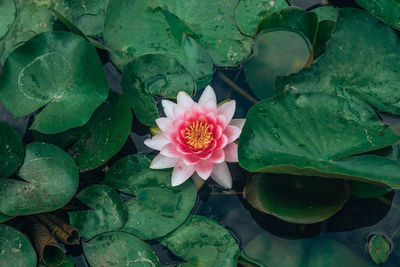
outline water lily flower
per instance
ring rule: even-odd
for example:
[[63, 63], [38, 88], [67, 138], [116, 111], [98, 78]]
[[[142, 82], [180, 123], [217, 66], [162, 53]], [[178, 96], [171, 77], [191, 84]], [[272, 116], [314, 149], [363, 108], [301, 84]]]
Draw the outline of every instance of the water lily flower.
[[210, 177], [225, 188], [231, 188], [232, 184], [232, 179], [226, 162], [238, 162], [238, 157], [237, 152], [238, 146], [234, 141], [239, 138], [245, 119], [232, 119], [236, 108], [236, 104], [234, 100], [229, 101], [217, 107], [216, 95], [211, 86], [207, 86], [200, 98], [198, 103], [194, 102], [190, 96], [184, 92], [179, 92], [177, 98], [177, 103], [167, 100], [162, 100], [162, 104], [166, 117], [157, 118], [156, 123], [162, 132], [143, 142], [149, 147], [160, 152], [152, 161], [150, 168], [155, 169], [174, 168], [171, 179], [172, 186], [176, 186], [182, 184], [196, 172], [198, 176], [205, 180]]

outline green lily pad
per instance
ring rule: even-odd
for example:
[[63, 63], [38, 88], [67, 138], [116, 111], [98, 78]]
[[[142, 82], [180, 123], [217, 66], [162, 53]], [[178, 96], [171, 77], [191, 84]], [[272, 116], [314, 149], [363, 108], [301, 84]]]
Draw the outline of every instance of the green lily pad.
[[84, 242], [82, 244], [85, 256], [90, 265], [91, 266], [114, 267], [124, 266], [131, 267], [160, 267], [161, 265], [156, 255], [146, 243], [131, 234], [122, 232], [106, 232], [98, 235], [88, 242]]
[[[393, 188], [400, 188], [400, 164], [386, 157], [374, 155], [357, 155], [362, 153], [378, 149], [395, 143], [398, 138], [379, 118], [371, 107], [364, 102], [354, 97], [350, 100], [343, 98], [314, 93], [315, 94], [289, 95], [284, 95], [259, 102], [250, 109], [240, 138], [238, 152], [239, 162], [242, 167], [252, 172], [267, 172], [317, 176], [329, 178], [343, 178], [387, 185]], [[385, 169], [385, 175], [382, 175], [381, 169]]]
[[[37, 5], [37, 1], [33, 0], [7, 0], [6, 3], [7, 9], [6, 16], [0, 16], [2, 19], [9, 20], [11, 15], [15, 14], [15, 18], [13, 23], [10, 27], [3, 39], [0, 36], [0, 65], [3, 65], [6, 58], [12, 51], [34, 36], [43, 32], [61, 29], [56, 22], [56, 17], [45, 7]], [[7, 27], [7, 23], [0, 22], [1, 27]], [[13, 12], [11, 7], [8, 5], [15, 4], [15, 11]]]
[[373, 14], [389, 25], [396, 29], [400, 30], [400, 2], [397, 0], [387, 0], [383, 1], [377, 0], [355, 0], [359, 5]]
[[23, 180], [7, 179], [0, 179], [0, 213], [11, 216], [20, 215], [25, 215], [56, 210], [60, 208], [70, 201], [77, 189], [78, 185], [78, 172], [75, 164], [71, 157], [61, 149], [51, 144], [37, 143], [31, 143], [25, 147], [25, 158], [22, 166], [16, 174]]
[[0, 98], [6, 108], [17, 117], [25, 116], [43, 107], [35, 116], [31, 129], [48, 134], [52, 134], [64, 131], [70, 128], [81, 126], [87, 122], [96, 108], [107, 98], [108, 87], [103, 68], [95, 49], [85, 39], [70, 32], [45, 32], [34, 37], [15, 50], [6, 60], [0, 80]]
[[[240, 258], [240, 262], [244, 261], [254, 264], [254, 266], [267, 267], [305, 267], [307, 262], [307, 253], [309, 248], [313, 241], [309, 239], [294, 240], [290, 240], [277, 237], [267, 232], [263, 232], [245, 246], [241, 252]], [[287, 254], [289, 250], [291, 254]]]
[[73, 211], [68, 213], [69, 215], [71, 225], [80, 231], [81, 236], [89, 239], [100, 233], [119, 230], [123, 226], [126, 215], [126, 209], [122, 200], [117, 192], [110, 187], [105, 185], [94, 185], [87, 187], [77, 194], [76, 197], [78, 199], [92, 209], [90, 210]]
[[317, 14], [305, 12], [304, 10], [297, 7], [288, 7], [283, 9], [278, 13], [273, 13], [269, 14], [263, 18], [258, 27], [258, 31], [270, 29], [281, 28], [288, 28], [293, 30], [302, 32], [309, 40], [311, 44], [314, 44], [318, 26], [318, 18]]
[[121, 86], [124, 94], [128, 99], [131, 106], [135, 113], [137, 119], [144, 124], [148, 126], [154, 125], [155, 121], [159, 116], [156, 104], [151, 94], [169, 98], [176, 98], [179, 91], [185, 91], [191, 96], [195, 89], [195, 84], [191, 75], [181, 64], [172, 57], [161, 54], [148, 54], [139, 57], [126, 65], [123, 72], [124, 74], [121, 81]]
[[336, 26], [336, 21], [328, 20], [324, 20], [318, 23], [318, 30], [316, 38], [313, 49], [313, 55], [314, 59], [318, 58], [319, 57], [323, 54], [324, 54], [328, 43], [331, 39], [333, 33]]
[[258, 25], [262, 19], [264, 17], [270, 13], [279, 11], [283, 8], [288, 7], [288, 3], [284, 0], [273, 0], [275, 1], [267, 0], [240, 0], [235, 10], [235, 14], [236, 24], [240, 31], [245, 34], [249, 36], [255, 36], [256, 34]]
[[0, 224], [0, 262], [1, 266], [26, 267], [35, 267], [37, 260], [35, 251], [32, 246], [28, 238], [18, 231], [11, 227], [6, 225]]
[[339, 13], [339, 9], [336, 8], [332, 6], [322, 6], [312, 10], [311, 12], [316, 13], [318, 17], [318, 21], [321, 22], [326, 20], [333, 21], [337, 21]]
[[329, 180], [317, 177], [294, 176], [286, 175], [257, 174], [247, 183], [244, 192], [247, 201], [255, 208], [261, 211], [275, 216], [283, 220], [294, 223], [305, 224], [317, 223], [326, 220], [340, 210], [347, 201], [350, 195], [350, 191], [349, 186], [346, 181], [339, 179], [335, 179]]
[[239, 248], [235, 240], [229, 232], [223, 227], [214, 221], [202, 216], [190, 216], [188, 220], [180, 227], [165, 237], [159, 239], [159, 242], [165, 246], [177, 255], [188, 262], [178, 265], [179, 266], [205, 266], [203, 267], [213, 266], [236, 267], [239, 253]]
[[198, 1], [194, 0], [167, 0], [153, 1], [149, 0], [141, 1], [112, 0], [109, 4], [106, 13], [104, 29], [104, 38], [106, 45], [115, 50], [120, 56], [133, 58], [144, 54], [156, 52], [160, 53], [165, 52], [177, 57], [178, 61], [181, 56], [187, 56], [182, 50], [183, 38], [188, 35], [192, 37], [203, 46], [217, 66], [231, 67], [236, 66], [250, 54], [250, 47], [252, 43], [252, 39], [241, 34], [235, 24], [235, 10], [238, 0], [215, 1], [211, 0]]
[[254, 94], [260, 99], [267, 98], [273, 96], [275, 87], [275, 81], [278, 76], [288, 75], [300, 71], [307, 63], [310, 56], [311, 48], [311, 44], [304, 35], [300, 32], [293, 31], [288, 29], [272, 29], [274, 30], [263, 31], [258, 34], [253, 49], [253, 54], [249, 60], [244, 65], [244, 73], [247, 81]]
[[21, 139], [17, 133], [12, 127], [7, 124], [0, 122], [0, 178], [7, 177], [14, 173], [21, 163], [23, 159], [24, 154], [24, 150]]
[[[348, 99], [354, 96], [370, 104], [379, 110], [387, 113], [400, 114], [400, 99], [399, 92], [400, 76], [398, 72], [400, 68], [400, 38], [391, 28], [383, 24], [373, 16], [361, 10], [355, 9], [340, 9], [339, 18], [335, 30], [326, 50], [325, 56], [316, 61], [310, 69], [305, 69], [298, 73], [278, 80], [276, 84], [277, 91], [295, 94], [310, 93], [323, 93]], [[358, 40], [354, 42], [348, 40]]]
[[132, 122], [132, 114], [128, 102], [124, 96], [114, 92], [110, 92], [107, 100], [95, 111], [87, 124], [82, 127], [71, 129], [65, 132], [53, 135], [46, 135], [38, 132], [34, 132], [35, 140], [52, 143], [64, 148], [68, 147], [67, 151], [77, 163], [78, 167], [81, 172], [90, 170], [98, 167], [102, 165], [114, 156], [124, 145], [129, 135]]
[[0, 40], [5, 36], [12, 25], [13, 21], [14, 22], [16, 10], [15, 5], [13, 0], [4, 0], [0, 2]]
[[378, 266], [370, 262], [360, 255], [356, 254], [355, 252], [338, 242], [330, 239], [322, 239], [315, 242], [312, 246], [309, 252], [309, 260], [307, 266], [310, 267], [335, 267], [339, 266], [344, 267], [352, 267], [356, 266], [369, 267]]
[[[75, 266], [73, 258], [70, 256], [66, 255], [64, 261], [59, 265], [57, 266], [60, 267], [73, 267]], [[39, 267], [47, 267], [47, 265], [46, 265], [42, 262], [40, 262], [38, 266]]]
[[350, 186], [352, 195], [353, 195], [360, 198], [375, 198], [383, 195], [391, 191], [391, 189], [387, 187], [380, 186], [368, 183], [361, 182], [357, 181], [349, 181]]
[[67, 0], [50, 0], [50, 3], [47, 3], [47, 6], [53, 8], [61, 14], [86, 35], [90, 36], [101, 37], [104, 29], [104, 21], [105, 9], [107, 4], [107, 0], [87, 0], [83, 1]]
[[387, 239], [383, 236], [379, 234], [375, 234], [370, 237], [368, 244], [368, 251], [373, 261], [377, 264], [381, 264], [386, 262], [390, 254], [390, 244]]
[[131, 233], [144, 240], [149, 240], [164, 236], [172, 231], [182, 224], [189, 215], [197, 199], [197, 192], [194, 183], [190, 180], [180, 186], [172, 187], [171, 182], [172, 170], [154, 170], [149, 168], [153, 157], [146, 155], [139, 154], [137, 155], [131, 155], [117, 161], [108, 171], [105, 180], [101, 183], [109, 185], [124, 192], [135, 195], [135, 197], [125, 201], [128, 215], [127, 220], [121, 231]]

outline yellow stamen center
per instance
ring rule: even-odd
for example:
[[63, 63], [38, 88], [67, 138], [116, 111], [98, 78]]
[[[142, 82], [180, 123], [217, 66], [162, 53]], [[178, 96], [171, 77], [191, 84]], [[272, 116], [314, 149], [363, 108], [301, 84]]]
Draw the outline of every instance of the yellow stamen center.
[[210, 128], [207, 122], [203, 122], [195, 121], [191, 123], [193, 124], [188, 125], [185, 129], [185, 133], [184, 137], [187, 141], [187, 144], [196, 149], [201, 149], [207, 147], [213, 139], [212, 133], [209, 128]]

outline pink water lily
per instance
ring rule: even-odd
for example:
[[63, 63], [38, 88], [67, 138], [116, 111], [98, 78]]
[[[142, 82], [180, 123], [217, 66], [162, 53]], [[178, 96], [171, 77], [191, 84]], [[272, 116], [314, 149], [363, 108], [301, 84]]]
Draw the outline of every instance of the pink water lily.
[[179, 92], [177, 98], [177, 103], [167, 100], [163, 100], [162, 103], [166, 117], [157, 118], [156, 123], [163, 133], [155, 135], [152, 139], [144, 140], [147, 146], [160, 152], [152, 161], [150, 168], [156, 169], [173, 168], [172, 179], [172, 185], [177, 186], [184, 182], [196, 172], [198, 176], [205, 180], [211, 176], [216, 182], [226, 188], [231, 188], [232, 184], [232, 179], [226, 162], [238, 162], [237, 150], [238, 146], [234, 141], [239, 137], [244, 123], [244, 119], [232, 119], [236, 108], [236, 104], [234, 100], [229, 101], [217, 107], [216, 95], [211, 86], [207, 86], [200, 98], [198, 103], [194, 102], [190, 96], [184, 92]]

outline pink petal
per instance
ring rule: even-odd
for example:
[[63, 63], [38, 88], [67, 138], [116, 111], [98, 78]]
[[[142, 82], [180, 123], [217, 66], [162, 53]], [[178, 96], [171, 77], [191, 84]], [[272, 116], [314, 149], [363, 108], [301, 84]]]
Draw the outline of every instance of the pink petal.
[[158, 154], [153, 160], [150, 165], [150, 168], [153, 169], [158, 169], [171, 168], [175, 166], [178, 160], [178, 158], [174, 158], [166, 157], [160, 154]]
[[184, 91], [180, 91], [178, 94], [177, 99], [177, 103], [179, 106], [186, 107], [190, 107], [194, 102], [190, 96], [185, 92]]
[[214, 91], [211, 86], [207, 86], [201, 96], [198, 102], [200, 106], [207, 110], [215, 110], [217, 107], [216, 96]]
[[164, 132], [169, 130], [171, 127], [173, 121], [170, 119], [165, 117], [161, 117], [161, 118], [156, 119], [156, 123], [159, 128]]
[[172, 186], [177, 186], [181, 184], [187, 180], [194, 172], [195, 170], [194, 166], [189, 166], [184, 164], [182, 160], [181, 160], [179, 161], [178, 161], [174, 168], [171, 179], [171, 182]]
[[220, 125], [216, 125], [216, 127], [214, 133], [214, 137], [215, 139], [219, 139], [221, 137], [222, 133], [222, 127]]
[[219, 114], [223, 114], [225, 116], [228, 123], [231, 121], [235, 112], [236, 105], [235, 100], [232, 100], [228, 102], [223, 104], [219, 107], [217, 111], [219, 116]]
[[161, 150], [163, 146], [167, 145], [170, 141], [162, 134], [159, 134], [154, 136], [150, 139], [146, 139], [144, 142], [144, 144], [152, 149], [157, 150]]
[[174, 117], [174, 109], [173, 111], [174, 106], [176, 106], [177, 105], [173, 102], [169, 100], [162, 100], [162, 104], [164, 111], [165, 114], [168, 118], [173, 119]]
[[184, 116], [186, 110], [185, 108], [181, 106], [175, 105], [173, 108], [173, 113], [174, 119], [180, 118]]
[[225, 129], [224, 132], [224, 136], [225, 134], [228, 138], [228, 143], [231, 143], [237, 139], [238, 139], [241, 133], [241, 129], [235, 126], [228, 125]]
[[232, 119], [229, 124], [230, 125], [235, 126], [241, 129], [242, 129], [245, 123], [246, 119]]
[[225, 161], [230, 162], [238, 162], [238, 146], [235, 142], [228, 144], [224, 149], [225, 157]]
[[195, 166], [195, 169], [197, 173], [201, 178], [205, 180], [210, 177], [211, 173], [213, 169], [213, 163], [212, 163], [208, 161], [202, 160], [203, 161], [199, 161]]
[[200, 161], [201, 159], [195, 155], [193, 154], [189, 154], [191, 155], [184, 155], [183, 160], [186, 165], [194, 165]]
[[226, 135], [224, 134], [222, 134], [220, 139], [218, 140], [216, 148], [215, 148], [216, 150], [224, 148], [228, 143], [228, 139]]
[[224, 128], [228, 125], [229, 121], [227, 121], [227, 119], [225, 115], [221, 114], [217, 115], [217, 124], [221, 126], [223, 130], [224, 129], [226, 129]]
[[167, 157], [181, 157], [181, 155], [176, 149], [176, 145], [171, 143], [170, 143], [166, 145], [161, 149], [160, 154]]
[[218, 164], [214, 164], [213, 169], [211, 176], [212, 179], [222, 186], [228, 189], [230, 189], [232, 186], [232, 178], [230, 172], [226, 163], [225, 162]]
[[186, 145], [185, 145], [180, 144], [176, 146], [176, 150], [180, 153], [186, 155], [192, 154], [193, 152], [188, 149]]
[[213, 151], [212, 155], [211, 156], [211, 157], [207, 160], [213, 163], [220, 163], [224, 162], [225, 158], [225, 154], [223, 149], [221, 149]]

